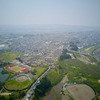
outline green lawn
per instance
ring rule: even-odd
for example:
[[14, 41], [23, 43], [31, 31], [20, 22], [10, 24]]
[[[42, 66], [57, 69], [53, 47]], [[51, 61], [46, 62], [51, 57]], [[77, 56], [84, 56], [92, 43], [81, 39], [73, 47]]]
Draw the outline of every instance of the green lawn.
[[33, 69], [36, 70], [36, 76], [38, 77], [47, 69], [42, 67], [41, 67], [37, 67]]
[[5, 85], [5, 89], [6, 88], [10, 90], [14, 90], [13, 89], [17, 90], [21, 90], [25, 88], [26, 88], [31, 85], [32, 81], [30, 81], [27, 79], [26, 81], [22, 82], [17, 82], [16, 80], [12, 80], [8, 81]]

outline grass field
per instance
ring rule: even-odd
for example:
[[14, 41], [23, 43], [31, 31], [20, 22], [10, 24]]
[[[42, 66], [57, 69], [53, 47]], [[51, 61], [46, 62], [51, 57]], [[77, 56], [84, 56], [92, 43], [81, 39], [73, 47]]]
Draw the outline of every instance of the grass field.
[[19, 65], [9, 65], [8, 67], [7, 65], [5, 69], [10, 72], [15, 73], [23, 73], [28, 72], [29, 69], [21, 66]]
[[47, 78], [50, 80], [52, 85], [54, 85], [58, 83], [62, 78], [62, 75], [57, 72], [58, 71], [53, 70], [47, 74]]
[[4, 60], [4, 61], [9, 62], [10, 62], [18, 57], [20, 53], [16, 52], [4, 52], [3, 51], [2, 56]]
[[19, 71], [24, 70], [24, 68], [16, 65], [17, 66], [10, 67], [10, 70], [17, 72], [21, 72]]
[[42, 67], [37, 67], [33, 70], [36, 70], [36, 76], [38, 77], [47, 69]]
[[12, 80], [8, 81], [5, 85], [5, 89], [6, 88], [9, 90], [14, 90], [12, 89], [17, 90], [21, 90], [30, 86], [32, 82], [33, 81], [29, 81], [28, 79], [23, 82], [17, 82], [16, 80]]

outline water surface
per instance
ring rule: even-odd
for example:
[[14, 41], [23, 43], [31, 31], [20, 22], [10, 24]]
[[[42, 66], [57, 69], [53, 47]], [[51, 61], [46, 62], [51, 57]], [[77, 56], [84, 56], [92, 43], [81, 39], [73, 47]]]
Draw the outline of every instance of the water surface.
[[0, 69], [0, 81], [3, 82], [5, 81], [8, 75], [9, 74], [1, 74], [1, 72], [5, 69], [1, 68]]

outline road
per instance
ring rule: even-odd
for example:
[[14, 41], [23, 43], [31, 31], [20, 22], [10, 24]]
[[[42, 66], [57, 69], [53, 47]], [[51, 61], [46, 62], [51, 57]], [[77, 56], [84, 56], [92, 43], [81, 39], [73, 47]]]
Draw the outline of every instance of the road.
[[48, 70], [47, 70], [38, 78], [37, 79], [35, 82], [36, 83], [33, 83], [29, 90], [27, 92], [23, 99], [24, 100], [26, 100], [27, 96], [26, 98], [27, 94], [30, 94], [31, 96], [30, 92], [32, 92], [34, 86], [35, 88], [37, 83], [41, 78], [42, 78], [49, 72], [50, 68], [49, 66]]
[[85, 60], [89, 63], [94, 65], [98, 67], [100, 67], [100, 66], [93, 62], [87, 59], [88, 58], [84, 56], [88, 56], [92, 57], [94, 56], [90, 55], [80, 52], [74, 51], [67, 49], [70, 51], [74, 53], [77, 53], [78, 54]]

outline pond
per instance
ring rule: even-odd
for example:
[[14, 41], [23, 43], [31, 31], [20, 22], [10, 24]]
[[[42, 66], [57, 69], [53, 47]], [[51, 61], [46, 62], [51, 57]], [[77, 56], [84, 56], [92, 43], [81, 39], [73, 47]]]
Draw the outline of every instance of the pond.
[[1, 68], [0, 69], [0, 81], [3, 82], [5, 81], [8, 75], [9, 74], [1, 74], [1, 72], [5, 69]]

